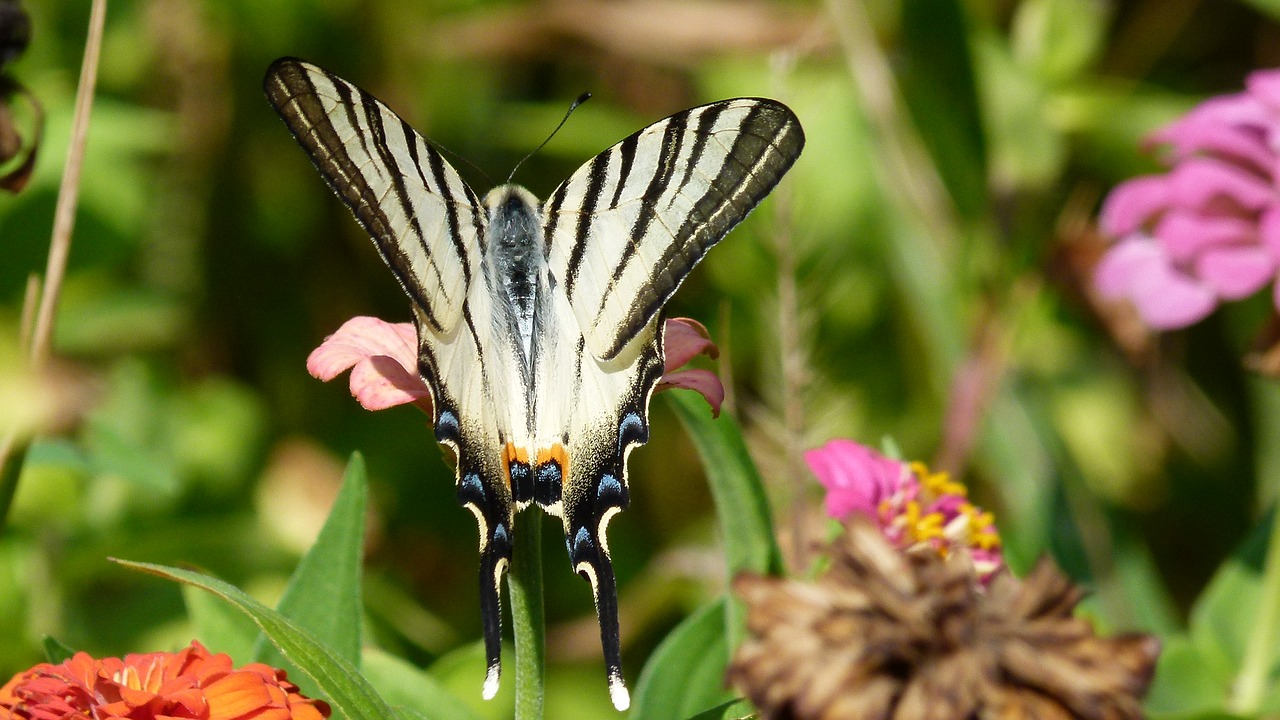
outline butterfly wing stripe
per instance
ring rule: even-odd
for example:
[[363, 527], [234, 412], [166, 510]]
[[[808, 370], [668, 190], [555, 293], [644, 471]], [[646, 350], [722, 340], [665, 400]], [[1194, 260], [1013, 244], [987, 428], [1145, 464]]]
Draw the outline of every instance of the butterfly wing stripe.
[[[608, 285], [601, 295], [601, 311], [606, 300], [611, 297], [617, 281], [647, 235], [653, 221], [657, 216], [656, 204], [666, 191], [676, 170], [676, 160], [679, 156], [683, 145], [686, 116], [673, 120], [668, 124], [662, 140], [661, 151], [657, 160], [657, 173], [653, 175], [642, 197], [647, 199], [641, 202], [640, 210], [631, 228], [629, 239], [621, 254], [620, 260], [611, 273]], [[618, 184], [618, 195], [622, 193], [625, 183]], [[599, 312], [595, 322], [599, 323]]]
[[[385, 115], [390, 113], [382, 108], [376, 100], [361, 90], [358, 103], [364, 108], [365, 121], [374, 150], [382, 162], [370, 165], [387, 185], [378, 198], [380, 207], [387, 208], [386, 195], [394, 192], [399, 211], [408, 222], [433, 275], [437, 277], [443, 277], [434, 252], [429, 249], [419, 215], [410, 197], [410, 192], [399, 169], [399, 165], [387, 141]], [[456, 236], [457, 227], [456, 210], [452, 202], [443, 203], [449, 222], [450, 234]], [[442, 282], [439, 289], [447, 304], [457, 303], [461, 298], [455, 299]], [[392, 248], [401, 256], [405, 256], [398, 241]], [[401, 128], [407, 127], [407, 123], [397, 117], [393, 116]], [[346, 104], [349, 114], [353, 111], [348, 95]], [[363, 134], [361, 137], [361, 147], [367, 148]], [[468, 274], [463, 263], [464, 277]]]
[[[608, 299], [612, 297], [618, 282], [646, 236], [653, 220], [657, 215], [656, 207], [661, 197], [665, 194], [677, 164], [671, 158], [678, 158], [684, 138], [683, 132], [673, 141], [675, 146], [668, 156], [665, 152], [669, 147], [669, 138], [686, 127], [686, 122], [672, 122], [667, 129], [668, 137], [664, 139], [664, 156], [659, 159], [660, 172], [654, 178], [643, 197], [654, 199], [642, 201], [642, 209], [632, 229], [630, 238], [621, 258], [611, 274], [608, 285], [602, 294], [593, 325], [598, 325], [602, 320]], [[692, 133], [694, 140], [688, 158], [682, 161], [684, 172], [681, 180], [675, 187], [677, 193], [690, 182], [694, 170], [702, 156], [713, 125], [723, 110], [723, 104], [706, 107], [699, 113], [697, 126]], [[668, 253], [683, 247], [693, 234], [677, 234], [673, 242], [668, 245]], [[655, 265], [660, 268], [668, 267], [665, 262], [660, 261]], [[674, 201], [674, 197], [667, 204], [668, 209]]]
[[[592, 354], [603, 361], [616, 357], [657, 314], [696, 263], [773, 188], [803, 148], [803, 135], [792, 111], [774, 101], [748, 98], [720, 102], [678, 113], [631, 136], [588, 163], [560, 187], [544, 207], [546, 240], [552, 275], [563, 280], [572, 309]], [[609, 206], [599, 208], [594, 187], [602, 181]]]
[[[669, 272], [687, 273], [706, 253], [721, 238], [767, 195], [781, 175], [790, 167], [790, 160], [782, 167], [764, 167], [791, 156], [783, 149], [797, 126], [793, 123], [784, 124], [781, 131], [762, 135], [754, 131], [762, 106], [755, 106], [743, 122], [743, 131], [737, 134], [716, 176], [708, 183], [707, 188], [687, 212], [685, 221], [654, 265]], [[655, 283], [638, 296], [628, 315], [630, 324], [639, 323], [650, 317], [667, 301], [677, 288], [678, 282], [664, 288]], [[601, 300], [595, 319], [596, 324], [604, 322], [607, 303], [623, 270], [621, 264]], [[747, 166], [742, 159], [754, 160]], [[709, 240], [695, 239], [698, 235]]]
[[351, 210], [369, 234], [398, 281], [420, 309], [429, 328], [448, 333], [458, 320], [479, 256], [466, 250], [479, 244], [485, 222], [478, 200], [444, 159], [392, 111], [358, 88], [319, 68], [292, 58], [283, 58], [269, 67], [264, 84], [266, 95], [327, 182]]
[[587, 241], [592, 225], [592, 219], [606, 180], [611, 153], [606, 152], [596, 156], [588, 165], [586, 169], [588, 179], [586, 188], [579, 208], [576, 212], [575, 225], [575, 240], [569, 259], [568, 269], [564, 278], [566, 294], [571, 298], [587, 245]]
[[620, 162], [619, 175], [611, 202], [609, 207], [614, 208], [618, 206], [622, 193], [628, 182], [632, 170], [639, 138], [638, 133], [625, 139], [618, 147]]

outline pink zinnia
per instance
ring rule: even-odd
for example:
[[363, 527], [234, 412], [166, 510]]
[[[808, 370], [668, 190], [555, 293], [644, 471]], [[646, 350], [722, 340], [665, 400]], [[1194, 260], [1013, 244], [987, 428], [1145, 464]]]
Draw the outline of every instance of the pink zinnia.
[[[1116, 240], [1095, 269], [1095, 285], [1105, 297], [1129, 299], [1146, 325], [1158, 330], [1181, 328], [1202, 320], [1221, 302], [1242, 299], [1255, 293], [1274, 279], [1280, 266], [1280, 107], [1280, 69], [1252, 72], [1242, 93], [1209, 99], [1176, 121], [1151, 135], [1149, 141], [1169, 147], [1170, 172], [1134, 178], [1116, 187], [1103, 203], [1099, 221], [1103, 232]], [[1273, 287], [1273, 302], [1280, 308], [1280, 283]]]
[[844, 520], [856, 512], [876, 520], [885, 537], [895, 546], [908, 552], [931, 551], [947, 557], [956, 546], [966, 548], [980, 579], [985, 583], [1003, 566], [1001, 543], [992, 515], [971, 503], [964, 485], [950, 479], [947, 473], [934, 473], [921, 463], [907, 463], [887, 458], [872, 449], [849, 440], [838, 439], [805, 453], [805, 458], [820, 483], [827, 489], [826, 504], [828, 515]]

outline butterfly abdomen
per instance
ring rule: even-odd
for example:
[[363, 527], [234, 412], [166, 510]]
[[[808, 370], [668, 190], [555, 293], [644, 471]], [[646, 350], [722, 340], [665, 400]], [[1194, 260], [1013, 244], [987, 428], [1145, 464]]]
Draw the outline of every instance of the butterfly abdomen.
[[490, 288], [496, 291], [498, 311], [495, 315], [495, 323], [517, 340], [521, 364], [526, 379], [531, 377], [535, 354], [535, 324], [540, 296], [545, 296], [544, 282], [546, 261], [542, 253], [541, 213], [535, 198], [524, 189], [513, 185], [505, 185], [491, 191], [484, 201], [490, 215], [485, 246]]

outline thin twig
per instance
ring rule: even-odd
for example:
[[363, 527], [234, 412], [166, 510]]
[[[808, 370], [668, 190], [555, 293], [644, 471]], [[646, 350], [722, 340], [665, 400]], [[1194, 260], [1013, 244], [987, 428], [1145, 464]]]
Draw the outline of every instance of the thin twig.
[[[790, 479], [791, 511], [790, 567], [797, 572], [804, 567], [807, 530], [807, 475], [803, 458], [805, 418], [804, 407], [804, 392], [807, 384], [806, 357], [801, 337], [801, 323], [796, 276], [796, 261], [791, 230], [794, 198], [788, 183], [775, 194], [773, 235], [777, 274], [778, 312], [778, 348], [780, 363], [784, 455], [786, 466], [786, 477]], [[773, 55], [775, 85], [780, 85], [796, 61], [793, 54], [780, 52]]]
[[41, 287], [39, 275], [31, 273], [28, 278], [24, 293], [19, 328], [19, 348], [25, 356], [30, 350], [38, 301]]
[[106, 14], [106, 0], [93, 0], [86, 46], [77, 90], [70, 145], [56, 204], [53, 229], [43, 291], [30, 352], [31, 363], [35, 367], [40, 367], [49, 356], [53, 324], [70, 248], [84, 155]]
[[[20, 330], [20, 347], [27, 353], [31, 368], [37, 372], [47, 359], [50, 351], [53, 323], [69, 251], [90, 114], [105, 21], [106, 0], [93, 0], [84, 56], [77, 92], [70, 145], [55, 209], [54, 223], [45, 280], [38, 309], [34, 306], [40, 283], [33, 275], [28, 281], [24, 302]], [[30, 443], [30, 437], [15, 430], [6, 430], [0, 440], [0, 530], [6, 524]], [[31, 319], [34, 315], [34, 329]]]

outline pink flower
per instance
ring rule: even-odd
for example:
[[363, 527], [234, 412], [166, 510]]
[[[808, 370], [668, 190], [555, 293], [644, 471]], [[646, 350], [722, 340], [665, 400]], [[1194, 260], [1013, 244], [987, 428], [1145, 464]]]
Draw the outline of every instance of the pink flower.
[[1003, 567], [1001, 543], [992, 515], [971, 503], [964, 485], [951, 480], [947, 473], [932, 473], [921, 463], [906, 463], [890, 459], [867, 447], [849, 440], [832, 440], [821, 448], [806, 452], [805, 459], [821, 484], [827, 488], [826, 503], [828, 514], [843, 520], [856, 512], [874, 519], [886, 538], [896, 547], [907, 552], [931, 551], [946, 557], [958, 546], [966, 549], [980, 580], [985, 583]]
[[[351, 393], [366, 410], [380, 410], [411, 402], [428, 414], [432, 414], [431, 391], [417, 372], [417, 333], [411, 323], [392, 324], [373, 317], [360, 316], [348, 320], [308, 356], [306, 369], [315, 377], [326, 382], [351, 369], [349, 383]], [[704, 326], [694, 320], [683, 318], [666, 319], [664, 340], [666, 373], [659, 382], [658, 391], [673, 388], [692, 389], [702, 394], [718, 416], [724, 396], [724, 388], [714, 373], [703, 369], [678, 369], [701, 353], [713, 358], [719, 355]]]
[[[1242, 93], [1209, 99], [1176, 121], [1149, 136], [1150, 143], [1168, 146], [1172, 169], [1166, 173], [1135, 178], [1117, 186], [1105, 200], [1099, 217], [1102, 231], [1116, 240], [1095, 268], [1095, 285], [1105, 297], [1129, 299], [1146, 325], [1158, 330], [1181, 328], [1202, 320], [1221, 302], [1246, 298], [1275, 280], [1280, 267], [1280, 121], [1280, 69], [1252, 72]], [[1273, 302], [1280, 308], [1280, 282], [1273, 288]]]
[[829, 442], [823, 447], [805, 452], [805, 459], [818, 480], [827, 490], [825, 501], [828, 516], [843, 520], [855, 511], [874, 518], [880, 502], [894, 493], [907, 471], [907, 464], [884, 457], [872, 449], [849, 440], [837, 439]]

